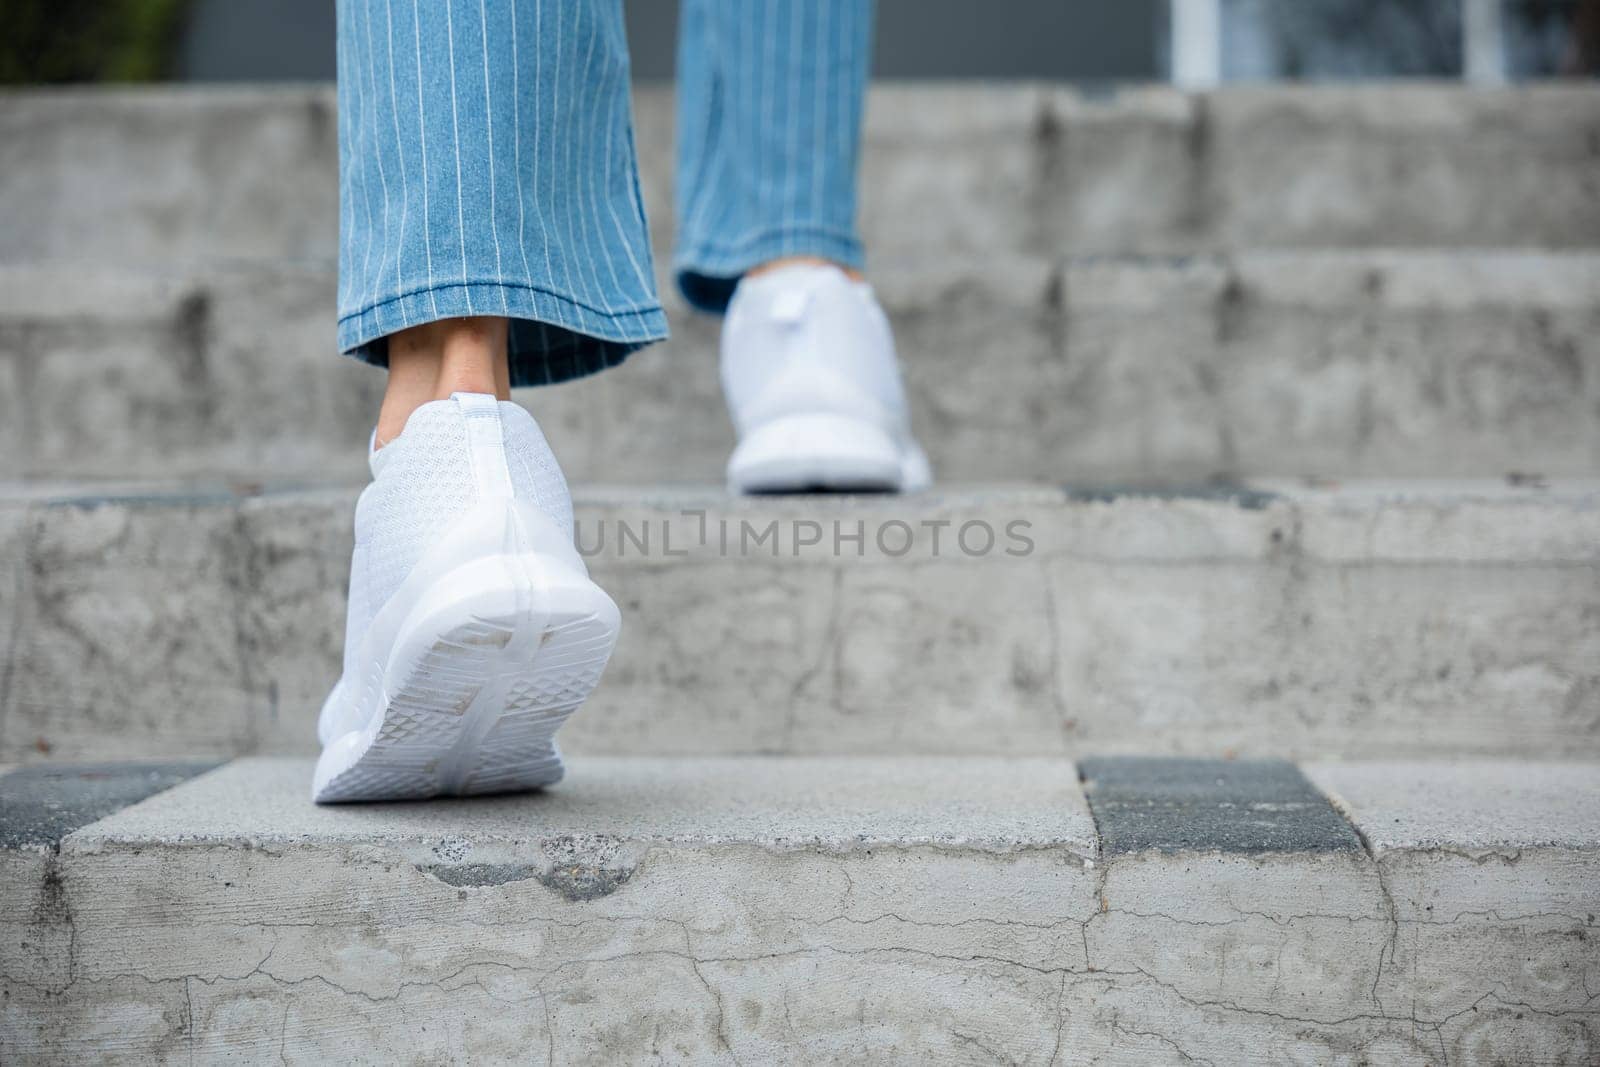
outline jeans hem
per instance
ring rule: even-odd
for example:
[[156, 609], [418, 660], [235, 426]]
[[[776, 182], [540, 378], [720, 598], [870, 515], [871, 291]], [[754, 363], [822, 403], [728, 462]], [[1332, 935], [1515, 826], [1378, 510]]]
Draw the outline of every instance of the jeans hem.
[[759, 232], [750, 238], [726, 245], [709, 242], [695, 243], [680, 251], [674, 258], [675, 279], [682, 295], [695, 309], [719, 314], [724, 312], [741, 277], [751, 268], [776, 259], [795, 256], [812, 256], [838, 263], [850, 269], [859, 270], [864, 266], [864, 254], [861, 242], [855, 235], [830, 228], [816, 227], [791, 227]]
[[629, 354], [668, 335], [665, 313], [659, 305], [611, 312], [598, 311], [561, 295], [523, 285], [491, 282], [487, 283], [451, 283], [381, 300], [339, 319], [337, 336], [340, 352], [375, 366], [388, 366], [387, 336], [407, 327], [466, 315], [500, 315], [509, 319], [508, 358], [512, 387], [551, 384], [595, 373], [621, 363]]

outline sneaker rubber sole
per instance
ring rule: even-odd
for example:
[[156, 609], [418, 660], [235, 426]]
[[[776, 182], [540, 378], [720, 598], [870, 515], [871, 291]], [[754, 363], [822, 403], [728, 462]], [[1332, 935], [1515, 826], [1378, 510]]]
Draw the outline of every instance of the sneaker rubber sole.
[[913, 492], [927, 487], [930, 480], [927, 460], [914, 441], [899, 441], [879, 426], [865, 420], [834, 414], [794, 414], [771, 420], [749, 432], [734, 451], [726, 467], [729, 491], [748, 494], [813, 492], [818, 491], [877, 493]]
[[585, 575], [538, 553], [488, 555], [443, 573], [416, 596], [383, 660], [369, 655], [363, 674], [362, 706], [380, 708], [364, 728], [330, 739], [317, 763], [312, 794], [316, 803], [412, 799], [522, 791], [554, 784], [564, 773], [553, 735], [596, 686], [617, 640], [621, 622], [614, 602]]

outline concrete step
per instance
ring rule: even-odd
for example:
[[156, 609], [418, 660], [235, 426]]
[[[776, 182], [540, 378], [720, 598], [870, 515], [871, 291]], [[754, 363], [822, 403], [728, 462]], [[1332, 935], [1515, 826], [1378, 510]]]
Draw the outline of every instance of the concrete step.
[[[711, 490], [591, 491], [578, 495], [578, 546], [624, 613], [622, 638], [602, 685], [561, 736], [569, 752], [604, 754], [1047, 754], [1083, 750], [1355, 756], [1466, 754], [1600, 757], [1600, 482], [1273, 484], [1150, 491], [1086, 487], [947, 490], [911, 497], [730, 498]], [[354, 489], [108, 494], [31, 485], [0, 497], [0, 648], [5, 648], [0, 760], [309, 752], [316, 710], [339, 669]]]
[[[1156, 87], [1087, 95], [1055, 85], [880, 84], [870, 97], [863, 163], [862, 223], [868, 246], [881, 256], [923, 251], [942, 257], [1003, 252], [1165, 251], [1256, 246], [1592, 246], [1600, 244], [1600, 89], [1581, 83], [1484, 90], [1448, 85], [1231, 88], [1196, 96]], [[336, 135], [332, 90], [324, 87], [9, 91], [0, 97], [0, 261], [154, 262], [225, 259], [332, 258], [337, 252]], [[670, 241], [671, 99], [668, 89], [646, 88], [636, 94], [636, 125], [646, 203], [662, 246]]]
[[[898, 331], [917, 427], [941, 477], [957, 481], [1176, 478], [1279, 473], [1343, 476], [1453, 476], [1514, 471], [1587, 476], [1600, 464], [1600, 254], [1585, 252], [1364, 252], [1252, 252], [1225, 256], [1051, 260], [1022, 257], [885, 265], [876, 282]], [[358, 479], [382, 375], [333, 356], [334, 276], [329, 267], [262, 267], [165, 273], [27, 266], [0, 269], [0, 477], [170, 478], [203, 475], [275, 481]], [[716, 322], [673, 304], [675, 339], [604, 376], [526, 394], [574, 482], [718, 482], [733, 439], [716, 380]]]
[[[0, 944], [5, 944], [0, 1055], [9, 1062], [419, 1061], [817, 1063], [907, 1061], [1036, 1063], [1592, 1063], [1600, 1053], [1596, 914], [1600, 912], [1600, 767], [1592, 763], [1327, 763], [1026, 759], [592, 759], [546, 794], [455, 803], [319, 808], [308, 804], [309, 761], [246, 760], [209, 772], [113, 814], [36, 829], [31, 803], [0, 808]], [[0, 779], [0, 795], [72, 801], [73, 773], [29, 768]], [[116, 768], [97, 767], [80, 777], [101, 795]]]

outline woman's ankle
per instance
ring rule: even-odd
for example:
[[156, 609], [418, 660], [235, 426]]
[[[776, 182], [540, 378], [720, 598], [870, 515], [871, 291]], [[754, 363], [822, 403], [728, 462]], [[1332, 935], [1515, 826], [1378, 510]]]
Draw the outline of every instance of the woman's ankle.
[[378, 420], [375, 447], [381, 447], [399, 435], [412, 412], [425, 403], [446, 398], [457, 392], [489, 393], [503, 400], [510, 398], [507, 352], [508, 321], [499, 317], [446, 318], [391, 334], [388, 347], [389, 377]]
[[791, 266], [835, 266], [855, 281], [865, 280], [861, 272], [844, 264], [824, 258], [810, 255], [797, 255], [784, 257], [760, 264], [745, 272], [745, 277], [755, 277]]

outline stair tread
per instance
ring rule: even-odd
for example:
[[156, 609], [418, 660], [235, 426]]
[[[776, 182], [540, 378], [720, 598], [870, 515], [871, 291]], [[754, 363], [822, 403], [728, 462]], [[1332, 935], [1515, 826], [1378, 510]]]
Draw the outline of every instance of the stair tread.
[[[1010, 521], [1026, 522], [1027, 555], [1181, 560], [1270, 559], [1292, 551], [1310, 559], [1349, 561], [1525, 561], [1552, 565], [1600, 562], [1600, 478], [1514, 476], [1508, 477], [1343, 480], [1264, 478], [1201, 484], [981, 484], [942, 486], [906, 496], [852, 494], [735, 496], [716, 486], [576, 486], [573, 495], [580, 549], [590, 558], [663, 564], [686, 558], [727, 557], [715, 533], [719, 522], [737, 544], [741, 529], [758, 534], [777, 521], [778, 539], [731, 552], [756, 564], [776, 555], [797, 560], [893, 562], [929, 554], [952, 562], [1012, 560], [1002, 533]], [[72, 481], [0, 483], [0, 512], [17, 522], [30, 513], [65, 522], [71, 514], [110, 509], [153, 536], [182, 530], [195, 512], [240, 511], [251, 515], [263, 537], [311, 522], [342, 534], [360, 487], [352, 484], [315, 486], [247, 485], [207, 482]], [[914, 533], [946, 519], [958, 534], [961, 522], [986, 522], [997, 536], [987, 551], [942, 552], [956, 533], [938, 542]], [[876, 536], [897, 520], [914, 526], [909, 554], [892, 538], [880, 545]], [[655, 533], [656, 550], [631, 548], [616, 532], [630, 522], [629, 530]], [[799, 524], [822, 522], [822, 540], [805, 545]], [[870, 520], [860, 552], [847, 538]], [[832, 541], [835, 530], [846, 539], [840, 552]]]
[[465, 803], [414, 803], [371, 807], [315, 807], [308, 802], [311, 761], [246, 757], [193, 783], [196, 788], [169, 792], [74, 834], [67, 847], [99, 848], [111, 843], [233, 841], [334, 844], [369, 841], [431, 849], [443, 835], [516, 848], [577, 835], [596, 835], [623, 842], [841, 850], [920, 846], [1004, 852], [1026, 847], [1060, 847], [1084, 856], [1094, 856], [1093, 828], [1070, 762], [1045, 758], [796, 758], [751, 756], [695, 758], [571, 757], [566, 779], [540, 794], [481, 799]]
[[[573, 757], [565, 780], [541, 793], [460, 801], [317, 807], [308, 802], [312, 759], [246, 756], [194, 777], [76, 830], [61, 843], [64, 851], [131, 847], [266, 846], [339, 847], [373, 844], [435, 857], [443, 837], [504, 854], [585, 836], [632, 844], [849, 851], [918, 847], [1000, 853], [1055, 847], [1092, 860], [1099, 855], [1095, 824], [1075, 762], [1065, 757], [807, 757], [803, 756], [679, 757]], [[1440, 761], [1311, 761], [1301, 768], [1353, 824], [1375, 855], [1412, 850], [1566, 849], [1600, 853], [1600, 761], [1471, 759]], [[1246, 775], [1263, 761], [1156, 760], [1140, 773], [1152, 781], [1182, 765]], [[1229, 851], [1201, 834], [1192, 851]], [[1214, 818], [1201, 788], [1194, 818]], [[1256, 819], [1243, 811], [1223, 818]]]
[[1537, 761], [1477, 760], [1424, 762], [1414, 761], [1322, 762], [1305, 765], [1306, 775], [1339, 805], [1362, 833], [1367, 846], [1376, 854], [1394, 850], [1458, 848], [1478, 850], [1555, 847], [1589, 850], [1600, 848], [1600, 765], [1592, 761]]

